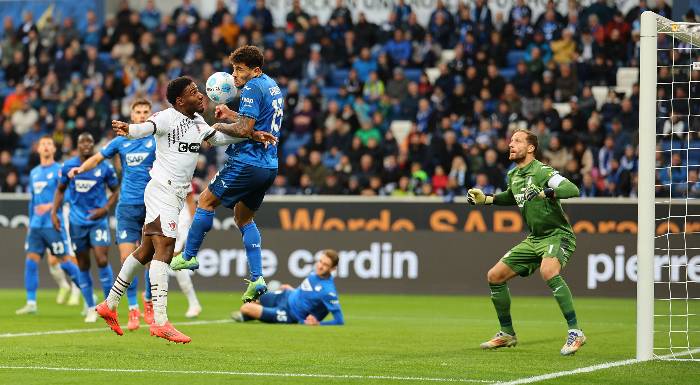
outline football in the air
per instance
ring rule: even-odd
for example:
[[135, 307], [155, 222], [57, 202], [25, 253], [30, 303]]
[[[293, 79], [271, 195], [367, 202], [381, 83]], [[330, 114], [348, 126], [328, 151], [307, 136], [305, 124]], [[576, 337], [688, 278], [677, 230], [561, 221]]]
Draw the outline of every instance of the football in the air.
[[231, 102], [237, 94], [237, 88], [235, 87], [234, 80], [231, 74], [224, 72], [216, 72], [209, 77], [206, 83], [206, 93], [209, 98], [216, 103], [221, 104], [226, 104]]

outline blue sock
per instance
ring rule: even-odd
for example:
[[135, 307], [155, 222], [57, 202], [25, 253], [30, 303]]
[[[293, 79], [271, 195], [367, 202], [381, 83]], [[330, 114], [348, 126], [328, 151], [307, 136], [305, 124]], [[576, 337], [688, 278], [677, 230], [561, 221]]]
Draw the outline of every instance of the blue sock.
[[32, 301], [36, 302], [36, 294], [39, 282], [38, 266], [37, 262], [31, 259], [27, 258], [25, 261], [25, 277], [24, 275], [27, 301]]
[[129, 307], [138, 306], [137, 294], [138, 290], [137, 291], [138, 283], [138, 276], [134, 276], [134, 277], [130, 285], [127, 289], [127, 295], [128, 303]]
[[145, 269], [144, 276], [144, 294], [145, 292], [144, 296], [146, 301], [150, 301], [152, 300], [150, 279], [149, 270], [150, 269]]
[[65, 273], [70, 277], [71, 281], [75, 283], [77, 287], [78, 285], [79, 287], [79, 269], [76, 264], [70, 261], [64, 261], [60, 263], [60, 266]]
[[261, 236], [255, 222], [251, 222], [239, 229], [242, 234], [243, 242], [246, 252], [250, 273], [251, 281], [254, 281], [259, 278], [262, 274], [261, 247]]
[[93, 295], [93, 287], [92, 278], [89, 270], [84, 271], [80, 269], [79, 276], [79, 282], [80, 282], [79, 286], [83, 294], [83, 296], [88, 307], [94, 307], [95, 303]]
[[213, 224], [214, 212], [205, 210], [201, 208], [197, 208], [190, 228], [187, 237], [185, 248], [183, 254], [183, 259], [188, 260], [197, 255], [206, 234], [212, 228]]
[[112, 287], [114, 278], [112, 269], [110, 264], [108, 263], [106, 266], [98, 268], [99, 273], [99, 277], [102, 288], [103, 289], [104, 299], [106, 299]]

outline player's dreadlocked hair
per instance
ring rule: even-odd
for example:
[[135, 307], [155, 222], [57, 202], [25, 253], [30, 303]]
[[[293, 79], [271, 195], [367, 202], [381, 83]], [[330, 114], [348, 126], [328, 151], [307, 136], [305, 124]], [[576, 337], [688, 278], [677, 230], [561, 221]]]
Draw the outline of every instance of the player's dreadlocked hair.
[[253, 69], [257, 67], [262, 68], [264, 64], [264, 57], [262, 51], [258, 47], [250, 45], [238, 47], [233, 53], [230, 54], [229, 59], [231, 63], [237, 63], [246, 65], [248, 68]]
[[186, 76], [181, 76], [169, 82], [167, 87], [166, 96], [169, 103], [174, 107], [176, 103], [176, 99], [181, 96], [185, 88], [190, 85], [193, 81], [192, 79]]

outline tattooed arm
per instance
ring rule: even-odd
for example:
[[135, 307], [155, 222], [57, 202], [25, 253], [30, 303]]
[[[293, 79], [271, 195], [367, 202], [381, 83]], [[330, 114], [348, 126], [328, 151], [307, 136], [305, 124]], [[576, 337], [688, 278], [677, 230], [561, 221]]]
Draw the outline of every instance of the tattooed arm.
[[217, 123], [212, 126], [215, 130], [233, 137], [252, 139], [254, 130], [255, 120], [249, 117], [241, 115], [237, 115], [230, 124], [224, 123]]

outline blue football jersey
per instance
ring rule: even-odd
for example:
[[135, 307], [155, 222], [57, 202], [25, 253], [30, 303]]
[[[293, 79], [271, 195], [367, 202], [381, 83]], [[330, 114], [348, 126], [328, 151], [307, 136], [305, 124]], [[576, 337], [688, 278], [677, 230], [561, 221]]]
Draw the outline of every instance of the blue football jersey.
[[61, 172], [61, 183], [68, 187], [67, 201], [70, 203], [70, 212], [69, 219], [71, 224], [82, 226], [97, 224], [105, 219], [90, 220], [90, 211], [105, 206], [107, 202], [107, 198], [106, 187], [115, 188], [119, 183], [115, 171], [112, 165], [105, 161], [101, 162], [93, 169], [84, 173], [78, 174], [72, 179], [68, 178], [67, 174], [73, 168], [81, 166], [81, 161], [79, 157], [74, 157], [65, 162]]
[[[30, 179], [29, 184], [30, 195], [29, 208], [29, 228], [53, 228], [50, 214], [56, 189], [60, 180], [61, 166], [58, 162], [50, 165], [46, 166], [39, 165], [32, 169], [29, 176]], [[61, 208], [59, 205], [59, 218], [61, 218], [60, 212]]]
[[[284, 98], [276, 82], [267, 75], [263, 74], [248, 81], [241, 90], [238, 114], [255, 119], [254, 130], [269, 132], [279, 138], [283, 115], [284, 103]], [[266, 149], [264, 144], [250, 140], [230, 145], [226, 152], [233, 160], [254, 166], [264, 168], [274, 169], [278, 168], [277, 146], [268, 146]]]
[[291, 293], [288, 300], [289, 304], [289, 309], [297, 320], [302, 321], [310, 314], [314, 316], [317, 320], [321, 320], [330, 312], [335, 312], [340, 310], [340, 306], [338, 296], [333, 277], [326, 279], [322, 279], [317, 275], [312, 273]]
[[152, 167], [155, 157], [156, 144], [153, 136], [132, 140], [120, 136], [112, 140], [101, 150], [101, 154], [106, 158], [112, 158], [114, 155], [119, 154], [122, 168], [122, 180], [119, 199], [120, 204], [135, 205], [144, 205], [144, 193], [146, 186], [151, 178], [149, 173]]

